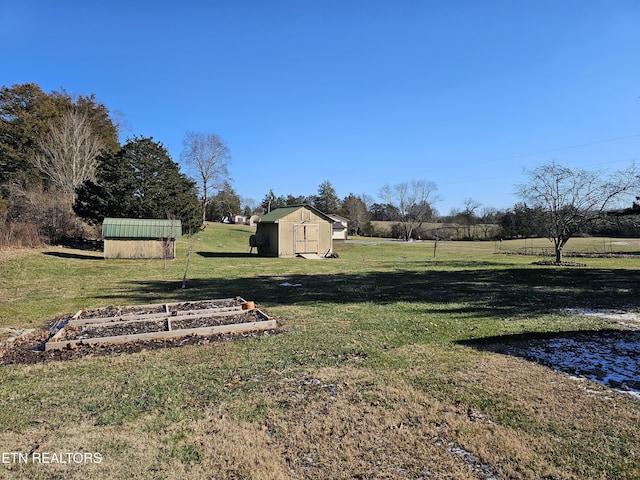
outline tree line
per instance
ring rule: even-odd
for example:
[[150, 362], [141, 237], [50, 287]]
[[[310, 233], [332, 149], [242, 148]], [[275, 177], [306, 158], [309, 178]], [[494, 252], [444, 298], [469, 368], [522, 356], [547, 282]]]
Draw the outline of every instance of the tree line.
[[278, 195], [270, 189], [261, 201], [240, 198], [232, 187], [228, 172], [231, 154], [225, 142], [214, 133], [186, 132], [180, 159], [191, 175], [184, 174], [162, 144], [151, 137], [132, 136], [122, 146], [119, 141], [121, 126], [114, 114], [93, 96], [71, 95], [64, 91], [46, 93], [35, 83], [0, 88], [0, 245], [34, 245], [44, 241], [57, 242], [66, 237], [84, 237], [106, 217], [161, 218], [180, 219], [186, 233], [198, 231], [208, 221], [215, 221], [241, 213], [260, 215], [285, 205], [310, 204], [322, 212], [339, 214], [347, 218], [350, 235], [388, 236], [403, 239], [473, 239], [547, 237], [554, 243], [557, 263], [561, 261], [562, 250], [570, 238], [583, 234], [604, 234], [614, 236], [640, 236], [640, 202], [631, 202], [638, 193], [638, 171], [636, 165], [612, 174], [570, 168], [551, 162], [526, 172], [527, 182], [517, 186], [521, 202], [504, 212], [485, 206], [472, 199], [465, 199], [461, 208], [441, 216], [435, 208], [439, 199], [436, 184], [423, 179], [382, 186], [376, 199], [366, 194], [350, 194], [340, 200], [330, 180], [324, 180], [313, 195]]
[[[527, 172], [528, 182], [517, 186], [522, 201], [505, 210], [486, 207], [471, 198], [464, 199], [462, 206], [443, 216], [433, 207], [439, 199], [436, 184], [420, 180], [384, 186], [379, 190], [377, 202], [372, 196], [350, 194], [343, 199], [339, 198], [331, 182], [327, 179], [321, 183], [315, 195], [276, 195], [270, 189], [259, 204], [248, 202], [244, 214], [264, 214], [276, 208], [307, 203], [322, 211], [341, 215], [348, 220], [348, 234], [355, 235], [395, 238], [405, 240], [492, 240], [546, 237], [553, 242], [557, 261], [561, 261], [562, 251], [570, 238], [583, 235], [626, 237], [640, 237], [640, 199], [632, 200], [638, 193], [640, 178], [636, 165], [609, 175], [599, 172], [568, 168], [552, 162]], [[242, 199], [228, 186], [224, 193], [224, 204], [240, 206]]]
[[227, 145], [216, 135], [188, 132], [185, 137], [182, 161], [192, 167], [193, 179], [183, 173], [162, 144], [151, 137], [134, 136], [121, 145], [119, 141], [121, 125], [114, 114], [93, 96], [71, 95], [64, 91], [45, 92], [35, 83], [0, 87], [0, 244], [24, 246], [58, 242], [67, 237], [87, 237], [107, 217], [158, 218], [180, 219], [186, 233], [200, 230], [212, 191], [221, 187], [228, 176], [227, 165], [231, 159]]

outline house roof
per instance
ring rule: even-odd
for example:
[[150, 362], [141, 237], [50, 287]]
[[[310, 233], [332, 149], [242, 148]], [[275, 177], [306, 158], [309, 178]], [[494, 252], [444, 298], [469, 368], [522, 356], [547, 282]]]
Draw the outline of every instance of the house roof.
[[305, 205], [295, 205], [278, 208], [265, 215], [260, 219], [260, 223], [278, 223], [279, 220], [285, 217], [291, 213], [298, 210], [302, 208], [308, 209], [324, 219], [328, 222], [333, 223], [333, 219], [332, 219], [326, 214], [315, 208], [310, 205], [303, 204]]
[[342, 223], [346, 223], [350, 220], [346, 218], [337, 214], [328, 214], [328, 216], [332, 218], [332, 219]]
[[103, 238], [144, 238], [148, 239], [171, 238], [180, 238], [182, 235], [182, 226], [180, 220], [146, 219], [118, 218], [105, 218], [102, 225], [102, 234]]

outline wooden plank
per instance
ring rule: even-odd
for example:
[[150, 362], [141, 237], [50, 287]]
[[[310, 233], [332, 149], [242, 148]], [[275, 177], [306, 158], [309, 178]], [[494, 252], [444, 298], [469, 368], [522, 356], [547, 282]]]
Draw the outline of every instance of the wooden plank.
[[50, 342], [55, 342], [59, 341], [60, 337], [62, 337], [64, 329], [60, 329], [47, 341]]
[[187, 329], [126, 335], [93, 338], [63, 341], [47, 342], [45, 345], [45, 351], [67, 348], [70, 345], [76, 345], [115, 344], [120, 344], [137, 341], [154, 340], [176, 338], [192, 335], [204, 336], [222, 333], [237, 333], [249, 331], [264, 330], [272, 329], [277, 327], [277, 320], [267, 320], [263, 321], [244, 323]]
[[83, 310], [79, 310], [77, 313], [70, 317], [71, 319], [67, 321], [66, 318], [64, 321], [60, 322], [59, 323], [63, 324], [62, 328], [58, 328], [57, 332], [51, 337], [50, 337], [49, 341], [56, 341], [63, 335], [64, 329], [64, 325], [70, 323], [80, 316]]

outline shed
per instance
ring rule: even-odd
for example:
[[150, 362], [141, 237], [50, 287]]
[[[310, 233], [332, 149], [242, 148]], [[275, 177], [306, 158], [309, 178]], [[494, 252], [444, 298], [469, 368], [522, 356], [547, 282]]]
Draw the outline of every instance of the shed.
[[332, 235], [334, 240], [348, 240], [348, 219], [339, 215], [335, 214], [329, 214], [328, 216], [333, 219]]
[[180, 220], [147, 219], [117, 218], [105, 218], [102, 225], [102, 234], [104, 241], [104, 259], [126, 259], [175, 258], [175, 239], [182, 237], [182, 226]]
[[258, 254], [267, 256], [292, 257], [296, 256], [315, 255], [326, 257], [332, 254], [332, 228], [334, 221], [327, 215], [313, 207], [305, 204], [278, 208], [263, 216], [257, 224], [256, 234], [250, 237], [250, 246], [257, 248]]

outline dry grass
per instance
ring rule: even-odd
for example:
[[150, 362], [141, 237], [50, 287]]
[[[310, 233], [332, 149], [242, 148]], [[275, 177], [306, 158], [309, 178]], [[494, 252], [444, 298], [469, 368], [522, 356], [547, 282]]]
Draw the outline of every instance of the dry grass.
[[[19, 434], [5, 432], [0, 438], [4, 451], [100, 451], [104, 461], [99, 465], [14, 465], [0, 472], [24, 478], [112, 478], [321, 479], [443, 478], [452, 479], [499, 478], [522, 479], [553, 478], [558, 479], [611, 478], [592, 469], [581, 472], [563, 468], [576, 444], [589, 445], [590, 436], [606, 440], [605, 432], [613, 430], [639, 443], [640, 412], [623, 395], [577, 381], [515, 358], [484, 354], [473, 357], [463, 370], [441, 378], [464, 399], [450, 402], [418, 380], [424, 370], [416, 369], [407, 374], [408, 381], [381, 376], [378, 372], [356, 367], [327, 367], [309, 371], [279, 373], [273, 370], [260, 378], [232, 378], [226, 387], [232, 391], [242, 391], [248, 383], [254, 383], [260, 398], [247, 398], [248, 408], [260, 407], [262, 413], [253, 419], [238, 414], [238, 406], [228, 402], [206, 408], [199, 419], [160, 425], [156, 414], [117, 426], [107, 425], [98, 427], [90, 421], [61, 425], [55, 429], [34, 425]], [[626, 473], [617, 478], [638, 478], [637, 458], [629, 457]], [[597, 445], [583, 454], [596, 457], [603, 467], [608, 460]], [[473, 398], [473, 392], [485, 391], [490, 395]], [[480, 398], [493, 402], [480, 407], [477, 402]], [[417, 355], [432, 355], [423, 348]]]

